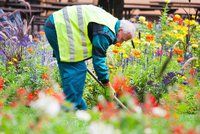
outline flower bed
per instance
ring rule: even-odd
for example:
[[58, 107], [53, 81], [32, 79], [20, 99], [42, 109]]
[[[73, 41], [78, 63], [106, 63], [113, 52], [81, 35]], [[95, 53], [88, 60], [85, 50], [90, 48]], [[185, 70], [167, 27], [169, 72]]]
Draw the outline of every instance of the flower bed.
[[183, 18], [178, 15], [173, 15], [167, 16], [165, 9], [159, 22], [148, 22], [142, 16], [137, 20], [133, 20], [137, 25], [138, 30], [133, 42], [126, 42], [122, 44], [116, 44], [109, 48], [108, 53], [108, 64], [110, 71], [112, 84], [117, 93], [118, 98], [128, 107], [128, 111], [121, 108], [118, 104], [111, 100], [107, 95], [108, 90], [103, 89], [95, 82], [91, 76], [87, 75], [86, 86], [84, 96], [90, 109], [87, 111], [73, 111], [71, 104], [67, 103], [64, 99], [60, 85], [60, 80], [55, 60], [52, 56], [52, 51], [45, 37], [44, 32], [40, 32], [34, 35], [29, 35], [27, 23], [22, 20], [17, 12], [10, 14], [1, 14], [0, 37], [0, 111], [0, 132], [9, 133], [85, 133], [97, 134], [104, 133], [110, 134], [119, 133], [143, 133], [147, 134], [154, 133], [195, 134], [200, 133], [200, 68], [200, 46], [200, 25], [192, 17], [188, 18]]

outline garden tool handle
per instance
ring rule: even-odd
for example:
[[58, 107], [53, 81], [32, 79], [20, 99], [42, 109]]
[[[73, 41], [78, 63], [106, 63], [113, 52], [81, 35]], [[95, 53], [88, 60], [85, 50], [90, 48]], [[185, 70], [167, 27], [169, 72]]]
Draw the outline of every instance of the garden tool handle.
[[114, 98], [113, 98], [121, 107], [127, 111], [131, 111], [117, 98], [114, 94]]
[[[131, 111], [119, 100], [116, 96], [115, 94], [113, 99], [124, 109], [128, 111]], [[87, 70], [88, 72], [99, 84], [101, 86], [105, 89], [105, 87], [96, 77], [88, 68]]]

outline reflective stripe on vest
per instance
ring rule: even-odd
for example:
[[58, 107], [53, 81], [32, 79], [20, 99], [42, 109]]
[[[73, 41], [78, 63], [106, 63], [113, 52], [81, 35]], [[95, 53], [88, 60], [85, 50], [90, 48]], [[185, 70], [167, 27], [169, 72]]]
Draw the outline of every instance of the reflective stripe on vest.
[[53, 13], [55, 24], [58, 42], [59, 47], [60, 59], [61, 61], [66, 62], [75, 62], [83, 60], [91, 57], [92, 55], [92, 45], [89, 39], [88, 34], [87, 25], [88, 27], [89, 22], [95, 22], [99, 24], [102, 24], [108, 26], [115, 34], [115, 32], [114, 28], [117, 21], [117, 19], [108, 13], [101, 9], [97, 7], [90, 5], [81, 5], [77, 6], [72, 6], [66, 7], [54, 13]]

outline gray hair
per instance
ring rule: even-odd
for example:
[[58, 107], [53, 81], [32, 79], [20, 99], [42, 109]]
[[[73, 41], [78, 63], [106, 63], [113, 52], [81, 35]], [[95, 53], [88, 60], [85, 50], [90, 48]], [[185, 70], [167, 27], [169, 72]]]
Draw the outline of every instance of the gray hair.
[[132, 37], [132, 39], [135, 35], [136, 29], [136, 25], [131, 22], [127, 20], [120, 20], [120, 28], [123, 29], [124, 32], [126, 33], [130, 33]]

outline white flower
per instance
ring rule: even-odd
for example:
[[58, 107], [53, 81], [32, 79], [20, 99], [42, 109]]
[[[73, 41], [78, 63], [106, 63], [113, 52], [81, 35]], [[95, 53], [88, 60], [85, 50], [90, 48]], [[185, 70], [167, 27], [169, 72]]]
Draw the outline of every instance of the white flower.
[[154, 107], [152, 110], [152, 113], [157, 116], [161, 117], [165, 117], [167, 115], [167, 111], [162, 108], [158, 107]]
[[120, 130], [115, 129], [112, 125], [103, 123], [104, 122], [92, 122], [89, 127], [89, 134], [120, 134], [121, 133]]
[[57, 116], [61, 108], [60, 104], [59, 103], [54, 97], [47, 95], [44, 93], [40, 92], [39, 94], [39, 98], [35, 101], [32, 101], [30, 104], [31, 107], [37, 110], [41, 113], [47, 114], [48, 116], [53, 117]]
[[84, 121], [89, 121], [91, 118], [90, 114], [86, 111], [80, 110], [79, 109], [76, 113], [77, 118]]
[[144, 131], [145, 134], [152, 134], [152, 129], [150, 128], [145, 128]]

